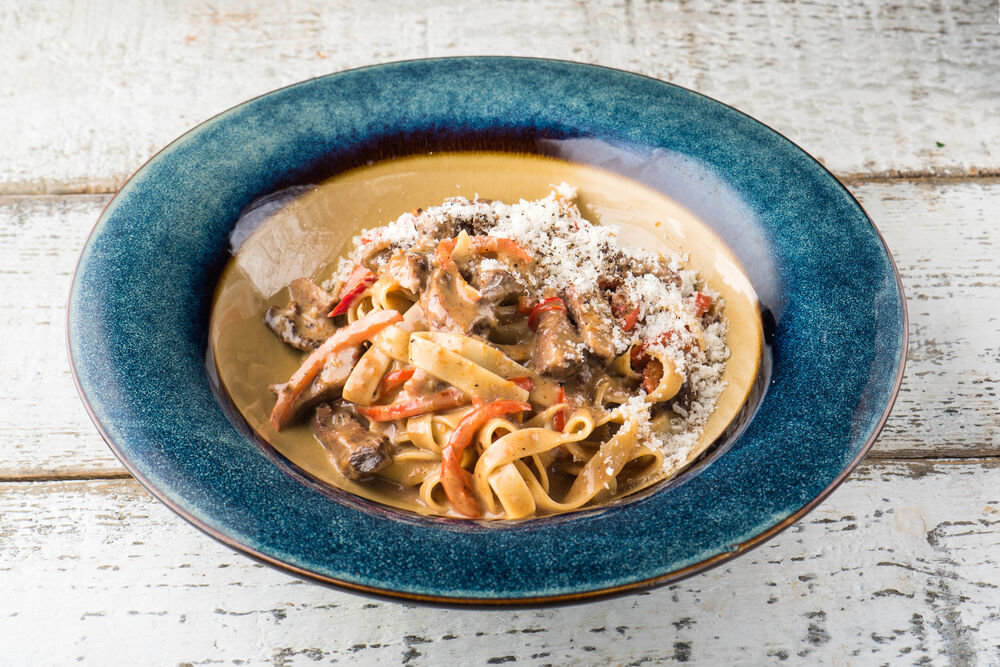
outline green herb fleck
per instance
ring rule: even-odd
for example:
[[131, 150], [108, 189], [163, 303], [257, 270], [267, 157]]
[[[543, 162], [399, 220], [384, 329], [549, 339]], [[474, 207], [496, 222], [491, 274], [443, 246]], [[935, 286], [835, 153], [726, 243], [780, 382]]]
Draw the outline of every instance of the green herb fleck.
[[939, 141], [935, 141], [936, 145], [938, 148], [942, 148], [946, 145], [945, 144]]

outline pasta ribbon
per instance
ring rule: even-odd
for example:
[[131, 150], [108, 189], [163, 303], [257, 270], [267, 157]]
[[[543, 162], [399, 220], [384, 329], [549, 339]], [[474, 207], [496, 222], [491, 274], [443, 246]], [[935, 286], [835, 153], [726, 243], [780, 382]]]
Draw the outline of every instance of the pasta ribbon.
[[673, 359], [660, 352], [653, 352], [650, 354], [655, 359], [659, 360], [663, 367], [663, 373], [659, 382], [653, 390], [646, 397], [647, 402], [654, 403], [666, 401], [674, 397], [680, 389], [683, 383], [683, 378], [677, 370]]
[[411, 341], [415, 338], [430, 341], [444, 348], [460, 355], [489, 371], [503, 378], [529, 377], [535, 385], [529, 396], [531, 402], [547, 406], [554, 404], [558, 401], [559, 384], [512, 360], [500, 351], [482, 341], [464, 335], [444, 332], [420, 332], [411, 336]]
[[390, 326], [380, 332], [373, 340], [373, 345], [379, 348], [382, 353], [400, 362], [409, 363], [409, 343], [410, 335], [415, 331], [423, 331], [426, 327], [422, 310], [418, 304], [411, 303], [403, 315], [403, 321], [396, 325]]
[[637, 420], [627, 420], [618, 433], [602, 445], [596, 454], [589, 459], [577, 477], [566, 496], [563, 503], [578, 507], [591, 500], [602, 488], [606, 488], [630, 459], [631, 454], [637, 443], [638, 424]]
[[415, 333], [410, 339], [409, 352], [409, 360], [413, 365], [438, 378], [456, 387], [468, 395], [488, 401], [503, 400], [527, 401], [529, 392], [469, 359]]
[[405, 487], [420, 485], [431, 472], [440, 468], [441, 459], [440, 455], [425, 450], [414, 448], [408, 448], [400, 451], [394, 455], [392, 464], [380, 473], [381, 476]]
[[368, 406], [373, 403], [377, 395], [381, 378], [388, 369], [392, 361], [390, 357], [384, 354], [376, 347], [371, 346], [363, 355], [349, 375], [342, 391], [342, 395], [344, 399], [361, 406]]

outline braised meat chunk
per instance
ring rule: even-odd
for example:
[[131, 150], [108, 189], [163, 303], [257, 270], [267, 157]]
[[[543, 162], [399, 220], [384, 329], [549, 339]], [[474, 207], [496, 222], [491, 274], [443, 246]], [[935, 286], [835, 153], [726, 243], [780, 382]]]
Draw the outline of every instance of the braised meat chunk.
[[386, 267], [387, 272], [405, 289], [416, 295], [420, 294], [427, 280], [429, 269], [429, 263], [426, 256], [410, 252], [398, 251], [390, 257]]
[[[470, 205], [455, 211], [455, 216], [442, 216], [428, 215], [419, 209], [414, 211], [415, 216], [414, 225], [418, 232], [424, 237], [438, 239], [445, 239], [455, 237], [463, 230], [471, 235], [485, 234], [495, 223], [495, 219], [488, 208], [481, 210], [474, 206]], [[472, 204], [488, 204], [490, 200], [475, 200]]]
[[341, 473], [348, 479], [359, 480], [367, 478], [386, 468], [392, 461], [388, 439], [384, 436], [376, 433], [363, 426], [353, 412], [341, 403], [320, 405], [316, 410], [312, 425], [314, 435], [326, 450], [331, 460]]
[[525, 293], [524, 280], [520, 273], [515, 271], [496, 260], [487, 259], [480, 262], [475, 269], [474, 278], [474, 284], [482, 295], [482, 299], [492, 304], [499, 304], [510, 298]]
[[613, 317], [610, 305], [601, 293], [594, 291], [581, 295], [575, 288], [571, 287], [566, 290], [566, 304], [575, 321], [583, 342], [594, 355], [606, 363], [610, 362], [615, 357], [615, 349], [612, 336], [612, 321]]
[[328, 315], [336, 303], [336, 297], [327, 292], [317, 285], [309, 278], [298, 278], [289, 285], [291, 300], [285, 308], [270, 307], [265, 313], [264, 320], [267, 326], [284, 342], [302, 351], [311, 351], [317, 348], [336, 331], [336, 327]]
[[375, 239], [364, 246], [357, 258], [359, 263], [363, 266], [377, 273], [381, 271], [388, 261], [392, 253], [392, 245], [390, 240], [386, 239]]
[[432, 273], [426, 288], [420, 296], [419, 303], [427, 323], [432, 329], [450, 331], [467, 334], [473, 332], [477, 327], [490, 322], [492, 312], [471, 299], [464, 291], [460, 291], [458, 283], [461, 278], [457, 271], [450, 271], [443, 268], [437, 268]]
[[561, 299], [557, 299], [559, 307], [536, 307], [536, 333], [532, 355], [531, 364], [537, 372], [556, 378], [566, 378], [585, 361], [580, 350], [580, 341], [576, 331], [569, 320]]

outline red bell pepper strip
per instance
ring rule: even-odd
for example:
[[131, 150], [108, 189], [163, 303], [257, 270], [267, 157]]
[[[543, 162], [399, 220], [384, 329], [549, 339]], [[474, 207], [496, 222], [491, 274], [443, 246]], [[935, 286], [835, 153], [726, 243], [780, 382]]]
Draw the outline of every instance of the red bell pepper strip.
[[277, 400], [269, 418], [271, 425], [279, 431], [290, 422], [293, 415], [293, 405], [295, 401], [321, 370], [329, 357], [345, 347], [357, 345], [370, 338], [389, 325], [401, 321], [402, 317], [396, 310], [382, 310], [373, 312], [338, 330], [319, 347], [310, 354], [279, 392]]
[[646, 352], [646, 349], [649, 345], [666, 343], [679, 334], [675, 331], [667, 331], [651, 341], [643, 341], [632, 348], [630, 355], [630, 362], [633, 369], [637, 371], [642, 371], [651, 358]]
[[[564, 408], [553, 416], [553, 426], [557, 431], [562, 432], [564, 431], [566, 420], [566, 409]], [[566, 400], [566, 396], [564, 388], [561, 384], [559, 387], [557, 402], [565, 404]]]
[[664, 369], [662, 363], [657, 359], [652, 359], [644, 366], [642, 374], [642, 385], [644, 390], [648, 393], [652, 393], [661, 382], [664, 374]]
[[[499, 254], [507, 254], [527, 262], [532, 262], [533, 258], [517, 243], [511, 239], [489, 236], [469, 236], [469, 243], [477, 253], [493, 252]], [[451, 259], [451, 254], [457, 243], [457, 237], [440, 241], [434, 257], [440, 267]]]
[[550, 297], [545, 299], [535, 306], [531, 312], [528, 319], [528, 326], [534, 331], [537, 327], [536, 317], [542, 312], [550, 310], [559, 310], [566, 311], [566, 306], [563, 300], [559, 297]]
[[434, 259], [436, 264], [440, 267], [447, 267], [453, 263], [452, 253], [457, 243], [457, 238], [451, 238], [440, 241], [436, 247]]
[[329, 317], [333, 317], [347, 312], [350, 306], [366, 288], [377, 280], [377, 275], [365, 267], [359, 264], [352, 271], [340, 292], [340, 300], [336, 307], [329, 313]]
[[535, 386], [534, 382], [532, 381], [530, 377], [524, 376], [522, 377], [509, 378], [508, 381], [512, 382], [521, 388], [529, 392], [533, 391]]
[[486, 236], [474, 236], [470, 238], [473, 247], [478, 253], [491, 252], [510, 255], [527, 262], [532, 262], [533, 258], [516, 242], [510, 239], [500, 237]]
[[381, 381], [377, 395], [381, 398], [394, 389], [404, 384], [414, 375], [415, 368], [411, 367], [396, 370], [386, 374]]
[[627, 332], [631, 331], [635, 326], [638, 320], [641, 309], [640, 305], [637, 304], [623, 319], [623, 330]]
[[476, 431], [490, 419], [515, 412], [528, 411], [532, 409], [530, 403], [510, 400], [499, 400], [478, 406], [459, 422], [442, 452], [442, 466], [440, 478], [446, 495], [456, 511], [468, 517], [477, 518], [481, 516], [482, 512], [478, 502], [472, 492], [469, 473], [460, 466], [461, 454], [471, 442]]
[[712, 297], [702, 292], [695, 293], [694, 302], [695, 316], [699, 318], [701, 317], [711, 308], [713, 301]]
[[646, 343], [641, 342], [633, 347], [630, 353], [630, 364], [635, 371], [641, 371], [649, 360], [649, 356], [645, 352]]
[[471, 402], [470, 397], [455, 388], [450, 388], [443, 391], [428, 395], [396, 402], [392, 404], [357, 408], [358, 412], [373, 421], [384, 422], [418, 415], [434, 411], [440, 411], [458, 408]]

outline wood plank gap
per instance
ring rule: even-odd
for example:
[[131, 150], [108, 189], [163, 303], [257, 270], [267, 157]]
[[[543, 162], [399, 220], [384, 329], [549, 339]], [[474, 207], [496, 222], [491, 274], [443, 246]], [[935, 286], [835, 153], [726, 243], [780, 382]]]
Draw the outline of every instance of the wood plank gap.
[[1000, 170], [994, 169], [977, 170], [957, 173], [928, 171], [896, 172], [886, 172], [833, 174], [841, 183], [888, 184], [913, 182], [918, 183], [949, 185], [964, 183], [975, 183], [985, 185], [992, 185], [1000, 182]]
[[[1000, 181], [1000, 169], [961, 169], [957, 167], [953, 169], [926, 171], [910, 170], [866, 173], [862, 172], [852, 173], [833, 173], [841, 183], [888, 184], [899, 182], [918, 182], [948, 184], [963, 183], [971, 183], [994, 184]], [[82, 195], [89, 196], [103, 196], [117, 194], [118, 188], [111, 189], [99, 186], [40, 188], [27, 188], [10, 190], [0, 187], [0, 199], [23, 197], [39, 197], [50, 196], [54, 197]]]
[[25, 190], [24, 192], [0, 192], [0, 203], [11, 203], [21, 200], [29, 199], [32, 200], [44, 200], [48, 199], [55, 200], [72, 197], [91, 197], [95, 199], [101, 199], [117, 193], [117, 190], [99, 191], [90, 192], [81, 190], [74, 192], [70, 191], [64, 192], [58, 192], [40, 191], [34, 192]]
[[132, 475], [126, 470], [116, 471], [92, 471], [49, 473], [45, 472], [8, 475], [0, 474], [0, 483], [22, 483], [76, 481], [93, 481], [106, 480], [133, 479]]
[[34, 197], [49, 196], [56, 197], [76, 195], [82, 195], [99, 196], [116, 194], [124, 182], [116, 188], [109, 188], [101, 185], [76, 187], [56, 187], [52, 188], [46, 187], [37, 188], [21, 186], [14, 184], [6, 187], [0, 186], [0, 199], [22, 197]]
[[887, 451], [873, 450], [865, 457], [864, 462], [872, 461], [887, 462], [937, 462], [960, 461], [995, 461], [1000, 460], [1000, 454], [987, 449], [954, 450], [943, 453], [919, 450], [915, 449], [911, 450], [904, 449]]

